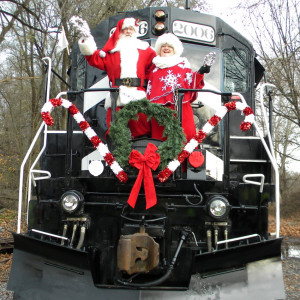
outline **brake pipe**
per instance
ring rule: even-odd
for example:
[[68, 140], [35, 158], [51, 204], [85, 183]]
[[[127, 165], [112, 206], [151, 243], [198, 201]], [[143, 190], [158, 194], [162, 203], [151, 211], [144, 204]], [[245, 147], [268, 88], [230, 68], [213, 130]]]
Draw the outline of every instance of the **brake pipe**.
[[240, 129], [243, 131], [246, 131], [250, 129], [252, 124], [254, 121], [254, 114], [252, 109], [244, 103], [235, 101], [232, 101], [225, 104], [219, 108], [216, 112], [200, 130], [192, 137], [179, 154], [177, 158], [168, 163], [168, 164], [157, 176], [160, 182], [165, 182], [185, 160], [206, 137], [209, 132], [215, 127], [228, 112], [234, 110], [238, 110], [242, 111], [245, 116], [245, 118], [240, 125]]
[[61, 106], [67, 109], [75, 120], [79, 126], [82, 131], [92, 143], [94, 147], [101, 155], [109, 166], [120, 182], [124, 183], [128, 180], [128, 176], [113, 156], [109, 150], [106, 144], [97, 136], [96, 132], [92, 129], [90, 125], [85, 119], [78, 109], [73, 103], [68, 100], [61, 98], [53, 98], [48, 101], [44, 104], [42, 108], [41, 113], [42, 118], [46, 125], [51, 126], [54, 124], [54, 121], [50, 114], [54, 108], [54, 107]]

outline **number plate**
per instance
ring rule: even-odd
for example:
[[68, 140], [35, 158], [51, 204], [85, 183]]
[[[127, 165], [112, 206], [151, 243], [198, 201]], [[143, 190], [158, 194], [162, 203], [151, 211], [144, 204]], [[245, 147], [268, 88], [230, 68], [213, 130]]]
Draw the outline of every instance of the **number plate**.
[[178, 36], [181, 37], [197, 40], [207, 42], [213, 42], [215, 39], [215, 32], [213, 28], [209, 26], [205, 25], [202, 25], [188, 22], [180, 21], [179, 22], [178, 20], [173, 22], [173, 33]]

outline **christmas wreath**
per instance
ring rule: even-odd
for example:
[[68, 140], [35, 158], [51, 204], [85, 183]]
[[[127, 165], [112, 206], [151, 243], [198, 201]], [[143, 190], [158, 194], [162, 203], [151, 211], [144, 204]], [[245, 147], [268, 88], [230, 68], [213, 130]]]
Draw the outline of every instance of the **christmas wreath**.
[[182, 150], [186, 139], [181, 126], [179, 120], [175, 111], [157, 104], [152, 104], [148, 99], [130, 102], [117, 112], [115, 121], [111, 123], [109, 134], [113, 142], [114, 148], [113, 153], [120, 165], [124, 167], [129, 167], [129, 156], [132, 150], [132, 145], [130, 129], [128, 127], [128, 122], [132, 119], [137, 121], [138, 113], [146, 114], [148, 121], [154, 118], [160, 125], [165, 127], [163, 136], [168, 138], [157, 148], [160, 156], [160, 167], [161, 169], [165, 167], [169, 161], [177, 157]]

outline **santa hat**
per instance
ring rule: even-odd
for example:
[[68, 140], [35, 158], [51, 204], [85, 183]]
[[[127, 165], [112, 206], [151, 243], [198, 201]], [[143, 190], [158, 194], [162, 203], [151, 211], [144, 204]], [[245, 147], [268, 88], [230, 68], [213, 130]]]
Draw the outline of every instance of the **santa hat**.
[[131, 27], [133, 27], [137, 33], [138, 29], [138, 24], [136, 19], [132, 18], [124, 18], [126, 19], [121, 19], [117, 24], [117, 25], [116, 29], [100, 52], [100, 56], [103, 57], [105, 57], [107, 52], [108, 52], [115, 48], [117, 42], [120, 36], [121, 31], [126, 28]]
[[171, 33], [167, 33], [162, 35], [157, 39], [155, 46], [155, 50], [157, 54], [159, 54], [162, 46], [166, 44], [167, 44], [173, 48], [176, 55], [180, 56], [181, 55], [183, 51], [183, 47], [181, 42], [178, 37]]

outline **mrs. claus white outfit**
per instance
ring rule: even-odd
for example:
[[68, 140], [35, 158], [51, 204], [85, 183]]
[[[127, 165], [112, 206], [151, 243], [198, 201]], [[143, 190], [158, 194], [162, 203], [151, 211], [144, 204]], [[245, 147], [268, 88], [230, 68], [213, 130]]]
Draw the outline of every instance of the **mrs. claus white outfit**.
[[[160, 53], [160, 49], [162, 45], [167, 44], [173, 47], [175, 53], [173, 56], [165, 57], [157, 56], [152, 60], [153, 64], [150, 70], [149, 79], [147, 89], [147, 98], [153, 103], [160, 104], [175, 110], [174, 95], [175, 88], [194, 89], [201, 89], [204, 85], [204, 74], [199, 74], [199, 72], [192, 72], [190, 65], [187, 59], [180, 56], [183, 51], [182, 45], [179, 39], [172, 34], [165, 34], [158, 38], [155, 47], [157, 53]], [[197, 97], [197, 93], [193, 92], [188, 92], [184, 94], [182, 102], [182, 126], [188, 142], [194, 136], [196, 132], [191, 104]], [[151, 138], [162, 139], [164, 126], [160, 126], [155, 120], [152, 120], [152, 133]]]
[[[147, 84], [147, 73], [151, 65], [153, 59], [156, 55], [155, 51], [151, 48], [147, 42], [134, 38], [126, 39], [119, 39], [122, 29], [132, 26], [137, 31], [137, 26], [135, 18], [126, 18], [119, 21], [116, 29], [102, 50], [98, 50], [95, 42], [93, 36], [83, 37], [79, 40], [79, 47], [82, 53], [90, 65], [100, 69], [106, 71], [109, 79], [111, 87], [119, 87], [119, 96], [117, 100], [117, 110], [131, 101], [135, 101], [146, 98], [145, 88]], [[144, 128], [143, 124], [147, 125], [145, 121], [146, 117], [140, 114], [140, 121], [131, 120], [129, 124], [133, 138], [145, 134], [150, 128]], [[111, 98], [109, 94], [105, 102], [105, 107], [107, 110], [107, 123], [109, 128], [111, 115]], [[125, 78], [131, 78], [132, 82], [131, 86], [126, 86], [121, 80]]]

